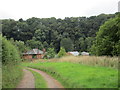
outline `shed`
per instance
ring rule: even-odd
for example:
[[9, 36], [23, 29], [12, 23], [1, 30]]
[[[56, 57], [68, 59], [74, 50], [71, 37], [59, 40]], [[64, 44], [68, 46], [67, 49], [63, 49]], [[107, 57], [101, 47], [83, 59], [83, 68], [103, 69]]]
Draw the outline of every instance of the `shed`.
[[24, 53], [23, 54], [23, 59], [39, 59], [43, 58], [45, 52], [38, 49], [33, 49]]
[[74, 56], [78, 56], [79, 54], [79, 52], [77, 51], [73, 51], [71, 52], [67, 52]]
[[82, 52], [81, 55], [85, 56], [89, 56], [89, 53], [87, 52]]

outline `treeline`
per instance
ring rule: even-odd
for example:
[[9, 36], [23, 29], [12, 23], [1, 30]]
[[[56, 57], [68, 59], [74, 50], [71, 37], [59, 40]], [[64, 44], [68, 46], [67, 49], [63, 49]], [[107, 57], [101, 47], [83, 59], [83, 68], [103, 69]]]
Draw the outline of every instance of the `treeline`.
[[21, 60], [19, 53], [16, 46], [15, 46], [8, 40], [4, 37], [3, 38], [1, 34], [0, 37], [1, 41], [2, 39], [2, 56], [1, 54], [2, 58], [2, 88], [16, 88], [16, 86], [22, 77], [22, 70], [19, 65], [19, 64]]
[[50, 48], [54, 48], [57, 53], [59, 52], [60, 48], [60, 47], [64, 47], [66, 51], [71, 51], [75, 50], [80, 51], [89, 51], [94, 41], [96, 36], [96, 32], [98, 32], [100, 26], [106, 21], [111, 18], [115, 18], [115, 14], [108, 14], [110, 15], [105, 14], [101, 14], [97, 16], [92, 16], [88, 18], [86, 17], [67, 17], [64, 19], [57, 19], [53, 17], [51, 18], [37, 18], [33, 17], [26, 20], [20, 19], [17, 21], [10, 19], [2, 20], [2, 32], [4, 37], [5, 35], [8, 39], [12, 38], [15, 40], [22, 42], [28, 47], [33, 48], [37, 48], [41, 49], [45, 48], [46, 49]]

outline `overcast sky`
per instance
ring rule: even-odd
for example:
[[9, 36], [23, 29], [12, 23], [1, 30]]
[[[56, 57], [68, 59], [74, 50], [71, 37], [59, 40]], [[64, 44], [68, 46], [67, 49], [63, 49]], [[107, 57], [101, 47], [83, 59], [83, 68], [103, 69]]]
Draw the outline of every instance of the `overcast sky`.
[[103, 13], [108, 14], [112, 14], [118, 11], [118, 1], [120, 1], [120, 0], [0, 0], [0, 19], [6, 19], [10, 18], [18, 20], [20, 18], [27, 19], [32, 17], [45, 18], [54, 17], [58, 18], [71, 17], [88, 16], [87, 17], [94, 15], [97, 15]]

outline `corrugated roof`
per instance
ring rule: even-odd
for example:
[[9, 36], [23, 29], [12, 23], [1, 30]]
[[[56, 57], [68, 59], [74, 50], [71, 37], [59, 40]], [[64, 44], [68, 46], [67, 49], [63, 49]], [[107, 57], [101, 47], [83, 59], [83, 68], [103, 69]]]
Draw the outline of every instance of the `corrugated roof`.
[[25, 53], [22, 54], [43, 54], [43, 51], [42, 51], [38, 49], [33, 49], [29, 51], [28, 51]]

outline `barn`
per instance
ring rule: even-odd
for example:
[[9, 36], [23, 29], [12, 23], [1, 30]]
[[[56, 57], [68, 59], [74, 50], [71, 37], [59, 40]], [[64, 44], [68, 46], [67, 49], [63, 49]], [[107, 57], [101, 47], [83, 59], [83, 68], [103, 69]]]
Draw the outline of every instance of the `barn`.
[[45, 50], [42, 51], [38, 49], [33, 49], [24, 53], [23, 54], [23, 59], [31, 59], [29, 60], [39, 59], [43, 58], [45, 53]]

